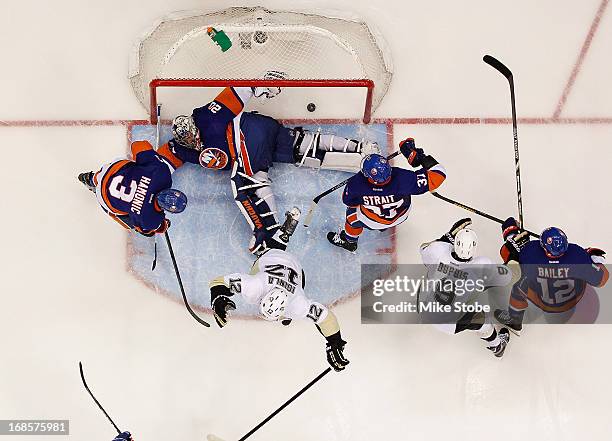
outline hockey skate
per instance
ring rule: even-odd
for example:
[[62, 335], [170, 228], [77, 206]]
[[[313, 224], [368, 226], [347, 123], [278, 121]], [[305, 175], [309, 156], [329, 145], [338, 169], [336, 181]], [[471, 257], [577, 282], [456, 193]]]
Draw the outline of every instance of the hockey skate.
[[357, 250], [358, 246], [357, 242], [348, 241], [343, 230], [339, 233], [335, 232], [328, 232], [327, 237], [328, 241], [332, 244], [339, 247], [343, 248], [351, 252], [355, 252]]
[[501, 342], [497, 346], [491, 347], [486, 348], [491, 350], [495, 356], [495, 357], [500, 358], [504, 355], [505, 350], [510, 338], [510, 333], [507, 327], [502, 327], [498, 332], [498, 336]]
[[506, 327], [516, 335], [520, 337], [522, 330], [522, 323], [515, 323], [507, 310], [497, 309], [494, 312], [494, 316], [497, 321]]
[[288, 244], [290, 238], [295, 231], [299, 221], [301, 215], [301, 211], [296, 207], [294, 207], [285, 213], [286, 218], [284, 224], [279, 228], [280, 234], [279, 239], [284, 242]]
[[86, 172], [78, 174], [78, 179], [81, 183], [87, 187], [87, 189], [95, 193], [95, 186], [93, 182], [93, 179], [94, 173], [90, 171], [91, 172]]

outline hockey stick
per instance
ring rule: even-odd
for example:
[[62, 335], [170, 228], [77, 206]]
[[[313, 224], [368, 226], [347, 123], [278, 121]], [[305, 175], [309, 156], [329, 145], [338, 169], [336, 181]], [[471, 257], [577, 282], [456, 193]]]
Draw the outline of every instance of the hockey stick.
[[170, 255], [172, 261], [181, 292], [184, 303], [188, 311], [193, 318], [199, 323], [206, 327], [210, 327], [210, 324], [205, 321], [198, 316], [193, 310], [190, 306], [187, 299], [185, 291], [179, 271], [171, 243], [168, 233], [166, 230], [165, 235], [166, 241]]
[[[320, 200], [331, 193], [344, 186], [345, 186], [350, 178], [347, 179], [339, 183], [327, 190], [313, 198], [304, 222], [303, 225], [307, 228], [310, 224], [312, 220], [315, 210]], [[387, 157], [386, 159], [389, 160], [393, 159], [401, 153], [400, 151], [396, 151]]]
[[[473, 213], [481, 216], [498, 223], [503, 225], [504, 221], [502, 219], [498, 218], [486, 213], [474, 208], [468, 206], [456, 201], [442, 195], [436, 192], [430, 193], [437, 198]], [[530, 235], [538, 238], [541, 236], [537, 234], [528, 230], [522, 229]]]
[[89, 388], [86, 381], [84, 376], [83, 367], [81, 362], [79, 362], [79, 367], [81, 379], [84, 386], [87, 391], [96, 404], [99, 408], [104, 414], [114, 427], [117, 431], [118, 435], [122, 432], [120, 430], [109, 415], [101, 405], [97, 399], [95, 397]]
[[[275, 416], [279, 413], [311, 387], [320, 380], [331, 371], [331, 367], [329, 367], [326, 369], [314, 379], [305, 386], [277, 409], [271, 414], [261, 422], [250, 431], [237, 441], [243, 441], [247, 439]], [[221, 439], [212, 434], [207, 436], [208, 441], [220, 441]]]
[[517, 192], [518, 212], [519, 220], [518, 218], [519, 227], [523, 227], [524, 223], [522, 203], [522, 194], [520, 173], [519, 150], [517, 124], [513, 75], [512, 73], [505, 65], [495, 58], [489, 55], [485, 55], [482, 60], [498, 71], [508, 80], [510, 89], [510, 94], [512, 113], [513, 136], [514, 144], [515, 164], [516, 184]]
[[[156, 144], [155, 148], [157, 152], [160, 146], [161, 117], [160, 118], [161, 110], [161, 104], [158, 104], [156, 110], [157, 115], [156, 132]], [[154, 258], [152, 263], [151, 272], [156, 268], [157, 260], [157, 235], [154, 235]]]

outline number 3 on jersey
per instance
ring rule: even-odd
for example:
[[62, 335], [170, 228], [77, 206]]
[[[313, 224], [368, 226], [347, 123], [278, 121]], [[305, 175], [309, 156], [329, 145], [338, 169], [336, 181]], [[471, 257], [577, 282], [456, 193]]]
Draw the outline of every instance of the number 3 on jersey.
[[109, 186], [109, 192], [112, 197], [122, 200], [129, 203], [133, 200], [136, 193], [137, 187], [137, 182], [133, 180], [130, 183], [130, 191], [126, 193], [127, 187], [122, 185], [121, 184], [124, 178], [123, 176], [118, 175], [113, 178]]

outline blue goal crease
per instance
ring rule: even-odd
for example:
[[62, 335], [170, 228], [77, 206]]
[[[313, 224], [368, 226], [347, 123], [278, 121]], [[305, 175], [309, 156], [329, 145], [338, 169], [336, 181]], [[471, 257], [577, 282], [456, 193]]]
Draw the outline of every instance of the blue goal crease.
[[[168, 216], [172, 223], [169, 233], [183, 282], [191, 305], [198, 309], [210, 308], [209, 280], [219, 276], [239, 272], [248, 272], [255, 258], [247, 250], [251, 234], [250, 228], [234, 202], [230, 185], [230, 172], [207, 170], [195, 164], [185, 164], [173, 174], [173, 187], [183, 191], [188, 196], [188, 205], [184, 213]], [[320, 200], [310, 227], [306, 229], [300, 223], [287, 249], [301, 260], [306, 276], [306, 295], [328, 306], [359, 293], [361, 288], [360, 267], [362, 263], [391, 264], [395, 250], [391, 229], [384, 232], [365, 231], [360, 241], [357, 253], [353, 254], [331, 245], [326, 238], [327, 231], [336, 231], [344, 225], [345, 208], [341, 201], [341, 189]], [[345, 172], [299, 168], [291, 164], [276, 164], [269, 170], [279, 212], [278, 217], [282, 221], [285, 211], [296, 205], [305, 217], [313, 197], [350, 176]], [[180, 302], [182, 298], [164, 238], [147, 238], [131, 232], [129, 238], [131, 251], [128, 256], [128, 266], [134, 275], [148, 285]], [[384, 124], [361, 125], [355, 124], [303, 125], [303, 127], [355, 139], [365, 138], [378, 142], [384, 152], [388, 151], [386, 128]], [[150, 125], [134, 125], [131, 134], [132, 140], [147, 140], [155, 146], [156, 128]], [[238, 298], [236, 314], [241, 315], [257, 315], [257, 308], [243, 303]], [[171, 138], [170, 126], [161, 126], [160, 144], [167, 142]], [[151, 271], [155, 239], [157, 243], [157, 267]]]

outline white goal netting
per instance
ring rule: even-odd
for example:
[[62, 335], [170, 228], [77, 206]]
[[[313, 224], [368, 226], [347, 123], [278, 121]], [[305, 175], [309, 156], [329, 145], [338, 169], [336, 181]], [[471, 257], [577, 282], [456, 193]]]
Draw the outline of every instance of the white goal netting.
[[[175, 13], [158, 21], [136, 44], [131, 58], [129, 76], [135, 94], [147, 111], [151, 107], [149, 85], [152, 79], [261, 79], [266, 71], [273, 70], [284, 72], [290, 80], [311, 79], [347, 80], [352, 79], [371, 79], [374, 83], [372, 110], [376, 109], [387, 91], [392, 77], [391, 60], [384, 41], [374, 29], [362, 20], [355, 17], [343, 18], [336, 12], [322, 15], [306, 12], [274, 11], [259, 7], [234, 7], [208, 13]], [[210, 28], [223, 32], [231, 42], [231, 47], [225, 51], [210, 37]]]

